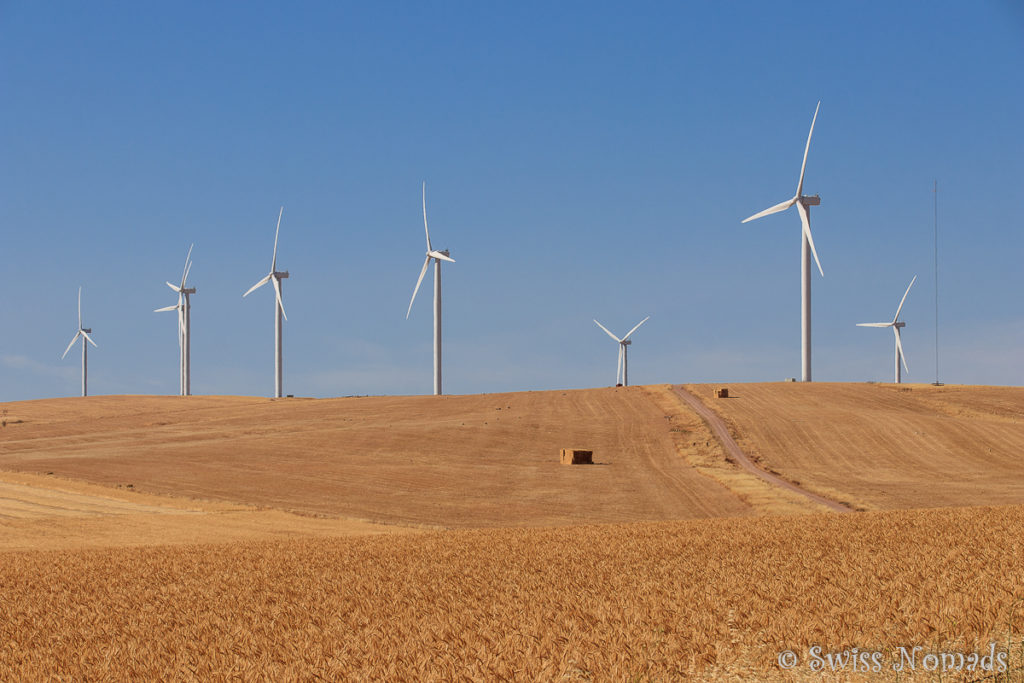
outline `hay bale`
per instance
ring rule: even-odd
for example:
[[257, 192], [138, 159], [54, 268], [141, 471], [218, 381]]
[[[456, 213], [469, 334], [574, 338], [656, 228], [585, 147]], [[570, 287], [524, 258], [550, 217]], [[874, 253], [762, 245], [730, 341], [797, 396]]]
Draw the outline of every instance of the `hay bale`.
[[727, 387], [722, 387], [715, 390], [715, 396], [718, 398], [728, 398], [729, 394]]
[[560, 462], [564, 465], [593, 464], [592, 457], [593, 454], [591, 450], [573, 449], [562, 448], [560, 452]]

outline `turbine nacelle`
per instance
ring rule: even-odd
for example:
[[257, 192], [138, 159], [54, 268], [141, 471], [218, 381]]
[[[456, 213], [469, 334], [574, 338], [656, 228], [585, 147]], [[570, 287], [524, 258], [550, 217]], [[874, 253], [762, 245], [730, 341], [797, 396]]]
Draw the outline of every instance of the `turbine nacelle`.
[[451, 258], [450, 259], [449, 250], [431, 250], [427, 252], [427, 257], [449, 262], [455, 262], [455, 260]]

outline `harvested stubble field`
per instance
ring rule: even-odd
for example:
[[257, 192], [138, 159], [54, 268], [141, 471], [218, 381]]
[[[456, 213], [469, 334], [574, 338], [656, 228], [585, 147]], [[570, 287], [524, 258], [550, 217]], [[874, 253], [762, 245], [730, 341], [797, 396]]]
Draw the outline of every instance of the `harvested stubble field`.
[[[807, 647], [878, 649], [889, 657], [897, 646], [987, 653], [991, 639], [1010, 652], [1010, 666], [1021, 666], [1020, 634], [1024, 627], [1024, 578], [1022, 574], [1024, 506], [709, 520], [552, 528], [467, 530], [353, 538], [84, 551], [6, 553], [0, 566], [0, 680], [190, 679], [555, 680], [605, 680], [705, 678], [830, 680], [805, 668]], [[785, 648], [801, 654], [803, 665], [786, 674], [776, 666], [776, 654]]]
[[[17, 422], [0, 431], [0, 469], [70, 478], [110, 486], [131, 484], [134, 491], [260, 506], [303, 513], [395, 524], [453, 527], [511, 526], [680, 519], [751, 514], [751, 507], [723, 485], [686, 466], [675, 447], [668, 419], [642, 387], [616, 389], [434, 397], [383, 397], [306, 400], [229, 397], [161, 397], [121, 396], [60, 399], [1, 404]], [[570, 467], [559, 465], [559, 448], [592, 448], [596, 457], [594, 466]]]
[[[890, 664], [897, 646], [985, 653], [992, 639], [1024, 668], [1023, 506], [941, 508], [830, 515], [730, 465], [704, 425], [666, 386], [474, 396], [286, 400], [222, 397], [101, 397], [6, 404], [8, 422], [0, 436], [0, 542], [0, 680], [91, 679], [479, 679], [830, 679], [806, 668], [808, 647], [878, 649]], [[900, 508], [1024, 502], [1024, 391], [1004, 388], [730, 384], [731, 399], [711, 400], [711, 387], [690, 387], [727, 420], [741, 447], [763, 465], [827, 496], [866, 508]], [[590, 447], [598, 465], [578, 467], [557, 464], [559, 447]], [[802, 663], [788, 673], [777, 668], [776, 654], [784, 648], [799, 653]], [[428, 526], [485, 528], [438, 531]], [[859, 681], [861, 672], [835, 675]]]
[[274, 509], [260, 509], [247, 505], [189, 500], [181, 497], [157, 496], [47, 476], [0, 472], [0, 550], [56, 550], [105, 547], [121, 547], [163, 544], [188, 544], [247, 540], [293, 538], [304, 536], [344, 536], [384, 533], [403, 533], [406, 529], [347, 519], [301, 516]]
[[1024, 388], [1011, 387], [820, 383], [769, 383], [763, 384], [729, 384], [730, 399], [713, 399], [711, 385], [684, 385], [724, 418], [741, 449], [762, 466], [814, 492], [867, 509], [901, 509], [921, 507], [1024, 503]]

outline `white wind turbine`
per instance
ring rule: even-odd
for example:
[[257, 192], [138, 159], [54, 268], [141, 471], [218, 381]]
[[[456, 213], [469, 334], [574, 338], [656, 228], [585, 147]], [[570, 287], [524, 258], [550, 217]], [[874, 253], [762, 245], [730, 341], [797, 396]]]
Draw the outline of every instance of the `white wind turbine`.
[[905, 327], [906, 323], [898, 320], [903, 306], [909, 292], [915, 281], [917, 276], [915, 275], [902, 298], [892, 322], [866, 323], [860, 323], [856, 326], [873, 327], [878, 327], [882, 328], [889, 327], [893, 329], [895, 340], [895, 361], [894, 382], [897, 384], [901, 383], [901, 369], [900, 364], [902, 359], [904, 368], [909, 372], [902, 346], [900, 329]]
[[442, 374], [441, 365], [442, 361], [441, 300], [441, 261], [455, 262], [450, 256], [448, 250], [433, 250], [430, 239], [425, 206], [425, 181], [422, 190], [423, 214], [427, 245], [426, 259], [416, 284], [407, 312], [407, 320], [419, 288], [432, 260], [435, 266], [434, 273], [434, 374], [433, 391], [434, 395], [442, 395]]
[[643, 324], [648, 320], [650, 315], [641, 321], [633, 328], [621, 339], [616, 336], [595, 319], [594, 322], [612, 338], [619, 344], [619, 349], [616, 374], [616, 385], [628, 386], [628, 347], [631, 343], [629, 337]]
[[190, 256], [195, 243], [190, 246], [187, 254], [180, 285], [176, 286], [166, 281], [167, 286], [178, 293], [178, 304], [157, 309], [153, 312], [161, 312], [178, 311], [178, 336], [180, 355], [180, 396], [186, 396], [191, 395], [190, 382], [190, 295], [196, 293], [196, 288], [186, 288], [186, 283], [191, 266]]
[[275, 290], [275, 398], [282, 398], [282, 317], [287, 320], [282, 301], [282, 280], [289, 277], [289, 271], [278, 271], [276, 267], [276, 258], [278, 239], [281, 220], [283, 213], [283, 205], [280, 210], [275, 233], [274, 248], [270, 272], [243, 294], [243, 298], [268, 282], [272, 282]]
[[808, 136], [796, 193], [792, 198], [751, 216], [742, 221], [743, 223], [775, 213], [783, 211], [796, 204], [802, 222], [801, 278], [801, 337], [802, 381], [808, 382], [812, 381], [811, 364], [811, 285], [810, 254], [812, 254], [823, 278], [823, 273], [810, 230], [809, 207], [820, 205], [819, 195], [807, 196], [803, 194], [803, 182], [810, 142], [820, 105], [820, 100], [817, 105]]
[[97, 348], [97, 344], [93, 341], [89, 335], [93, 330], [90, 328], [85, 328], [82, 323], [81, 304], [81, 287], [79, 287], [78, 296], [78, 330], [61, 357], [62, 361], [80, 337], [82, 341], [82, 397], [87, 396], [87, 342]]

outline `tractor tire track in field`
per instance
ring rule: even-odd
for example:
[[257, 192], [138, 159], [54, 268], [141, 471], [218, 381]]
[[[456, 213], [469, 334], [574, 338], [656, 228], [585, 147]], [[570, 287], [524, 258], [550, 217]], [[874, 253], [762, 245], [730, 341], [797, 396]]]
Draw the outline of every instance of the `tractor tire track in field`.
[[741, 467], [771, 484], [799, 494], [836, 512], [849, 513], [852, 509], [843, 504], [811, 492], [760, 467], [748, 458], [731, 436], [725, 423], [715, 412], [682, 386], [676, 385], [672, 390], [700, 416], [704, 419], [725, 450]]

